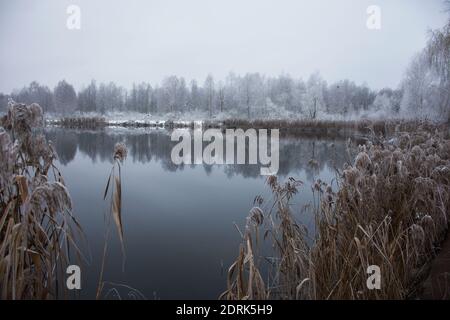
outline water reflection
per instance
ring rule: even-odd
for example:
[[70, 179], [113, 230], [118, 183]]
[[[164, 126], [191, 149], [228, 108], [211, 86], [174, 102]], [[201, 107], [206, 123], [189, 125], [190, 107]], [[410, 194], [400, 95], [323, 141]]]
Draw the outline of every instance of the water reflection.
[[[47, 138], [53, 141], [59, 156], [60, 166], [73, 201], [75, 214], [80, 223], [87, 238], [92, 255], [91, 264], [82, 267], [82, 298], [95, 298], [103, 251], [105, 224], [103, 215], [109, 206], [103, 199], [103, 192], [111, 166], [113, 149], [116, 142], [124, 142], [128, 149], [128, 158], [122, 167], [122, 217], [127, 266], [122, 271], [122, 257], [120, 245], [117, 239], [110, 244], [104, 279], [127, 285], [140, 290], [147, 298], [176, 299], [216, 299], [226, 286], [226, 269], [237, 256], [240, 239], [234, 223], [242, 229], [256, 194], [269, 200], [270, 192], [265, 184], [258, 165], [174, 165], [171, 160], [171, 150], [175, 143], [170, 140], [170, 133], [165, 130], [108, 128], [101, 131], [81, 131], [56, 128], [46, 128]], [[313, 233], [314, 218], [300, 209], [313, 200], [310, 186], [315, 178], [330, 181], [335, 175], [334, 167], [341, 167], [346, 159], [345, 139], [290, 137], [280, 139], [280, 165], [278, 174], [281, 178], [291, 176], [305, 182], [305, 186], [293, 200], [292, 213]]]
[[[107, 129], [99, 131], [82, 131], [53, 128], [46, 131], [47, 138], [54, 142], [61, 163], [65, 165], [74, 160], [77, 150], [88, 157], [94, 162], [112, 162], [111, 156], [115, 143], [124, 142], [128, 149], [128, 154], [132, 161], [144, 164], [153, 161], [159, 162], [164, 170], [172, 172], [183, 170], [186, 166], [191, 167], [196, 165], [174, 165], [170, 158], [172, 147], [177, 143], [170, 140], [170, 131], [150, 129], [146, 130], [136, 129]], [[278, 175], [287, 176], [293, 172], [305, 170], [308, 180], [313, 180], [314, 176], [327, 166], [331, 168], [341, 168], [347, 159], [346, 154], [346, 142], [341, 138], [300, 138], [290, 137], [280, 139], [280, 164]], [[229, 178], [238, 175], [248, 178], [258, 177], [260, 173], [260, 165], [223, 165], [223, 169]], [[214, 165], [203, 164], [203, 169], [207, 174], [212, 172]]]

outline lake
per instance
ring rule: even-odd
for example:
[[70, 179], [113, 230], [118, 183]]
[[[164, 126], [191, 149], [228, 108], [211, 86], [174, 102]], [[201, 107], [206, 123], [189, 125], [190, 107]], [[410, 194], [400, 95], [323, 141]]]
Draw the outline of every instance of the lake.
[[[123, 299], [132, 298], [129, 287], [137, 289], [148, 299], [216, 299], [226, 288], [227, 269], [237, 256], [241, 238], [235, 224], [242, 230], [247, 216], [257, 194], [268, 200], [271, 192], [265, 182], [266, 177], [260, 175], [259, 165], [174, 165], [171, 160], [171, 149], [177, 143], [170, 140], [170, 132], [164, 129], [145, 128], [135, 129], [109, 127], [99, 131], [47, 128], [46, 135], [55, 145], [59, 158], [58, 164], [71, 195], [74, 206], [74, 213], [83, 228], [90, 250], [84, 250], [89, 263], [82, 264], [82, 298], [95, 298], [100, 270], [105, 234], [105, 216], [109, 208], [109, 202], [103, 200], [103, 193], [112, 165], [112, 153], [116, 142], [124, 142], [128, 149], [128, 156], [122, 166], [122, 212], [125, 252], [124, 269], [122, 252], [115, 225], [112, 226], [103, 280], [115, 283], [106, 288], [115, 287]], [[341, 168], [347, 159], [346, 140], [342, 138], [318, 137], [289, 137], [280, 138], [280, 166], [277, 177], [282, 181], [291, 176], [305, 182], [293, 202], [292, 209], [297, 219], [312, 229], [315, 219], [302, 208], [313, 200], [311, 186], [317, 178], [329, 182], [336, 177], [335, 168]], [[109, 291], [108, 298], [116, 298], [115, 292]], [[311, 165], [311, 159], [317, 160], [317, 165]]]

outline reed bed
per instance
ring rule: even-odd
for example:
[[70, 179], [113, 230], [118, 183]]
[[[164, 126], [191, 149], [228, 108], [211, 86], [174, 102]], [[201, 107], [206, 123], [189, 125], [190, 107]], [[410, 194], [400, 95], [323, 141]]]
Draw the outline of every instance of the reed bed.
[[419, 126], [427, 130], [444, 127], [442, 125], [424, 120], [371, 120], [367, 119], [353, 120], [319, 120], [305, 119], [291, 120], [287, 119], [277, 120], [257, 120], [235, 119], [224, 120], [221, 126], [229, 128], [256, 128], [254, 129], [269, 128], [285, 129], [291, 132], [305, 133], [335, 134], [350, 132], [357, 132], [366, 135], [380, 135], [387, 136], [399, 131], [412, 132]]
[[[392, 134], [397, 131], [404, 131], [409, 132], [413, 131], [420, 126], [429, 130], [436, 128], [442, 128], [442, 125], [437, 124], [424, 120], [371, 120], [367, 119], [355, 120], [330, 120], [308, 119], [295, 119], [297, 120], [283, 119], [279, 120], [261, 119], [252, 120], [235, 118], [221, 121], [215, 120], [206, 120], [202, 122], [203, 129], [216, 128], [222, 129], [231, 128], [235, 128], [246, 129], [250, 128], [259, 129], [280, 129], [281, 136], [291, 135], [314, 136], [346, 136], [350, 133], [357, 133], [363, 135], [380, 135], [387, 136]], [[111, 125], [116, 126], [141, 128], [142, 127], [153, 127], [170, 129], [185, 128], [194, 128], [196, 124], [192, 121], [176, 121], [172, 120], [151, 122], [133, 121], [133, 120], [109, 123], [104, 117], [64, 117], [52, 123], [68, 128], [86, 128], [90, 129], [103, 128]]]
[[108, 125], [104, 117], [63, 117], [55, 122], [55, 124], [68, 128], [86, 128], [91, 129], [100, 128], [104, 127]]
[[61, 174], [54, 164], [57, 155], [51, 143], [47, 141], [42, 133], [43, 121], [42, 108], [37, 104], [26, 105], [9, 101], [7, 115], [3, 117], [0, 132], [0, 288], [0, 299], [46, 299], [67, 297], [65, 277], [67, 265], [75, 259], [78, 263], [82, 257], [77, 242], [81, 234], [81, 228], [72, 214], [72, 201]]
[[[394, 137], [388, 140], [379, 138], [360, 147], [352, 163], [337, 172], [337, 187], [332, 187], [322, 181], [317, 181], [312, 188], [316, 199], [311, 206], [315, 216], [315, 235], [309, 235], [305, 227], [298, 223], [291, 205], [291, 199], [298, 191], [302, 183], [291, 178], [286, 183], [280, 183], [276, 177], [269, 177], [267, 181], [273, 198], [265, 204], [260, 197], [249, 215], [238, 257], [228, 271], [227, 290], [222, 294], [221, 299], [404, 299], [416, 297], [428, 270], [429, 264], [447, 233], [449, 223], [450, 181], [450, 141], [446, 132], [438, 130], [432, 125], [423, 123], [410, 132], [403, 132], [397, 125]], [[369, 289], [367, 285], [368, 277], [367, 268], [373, 265], [379, 266], [381, 273], [381, 289]], [[271, 244], [272, 256], [262, 258], [254, 255], [261, 240], [260, 233]], [[261, 275], [265, 269], [270, 270], [268, 275]]]

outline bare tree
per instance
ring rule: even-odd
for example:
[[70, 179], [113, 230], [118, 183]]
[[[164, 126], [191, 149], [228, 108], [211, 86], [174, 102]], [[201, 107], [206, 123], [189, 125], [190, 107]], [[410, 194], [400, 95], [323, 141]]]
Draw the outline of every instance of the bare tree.
[[54, 96], [56, 108], [57, 111], [60, 111], [65, 114], [67, 113], [71, 113], [75, 111], [77, 106], [77, 96], [73, 86], [68, 83], [64, 80], [61, 80], [57, 85], [54, 90]]
[[218, 94], [219, 106], [220, 112], [223, 112], [224, 110], [225, 98], [224, 91], [224, 87], [222, 82], [219, 82], [218, 90]]
[[206, 91], [207, 99], [207, 106], [209, 111], [209, 115], [210, 119], [212, 117], [213, 109], [214, 88], [214, 80], [212, 75], [210, 73], [206, 78], [204, 86]]

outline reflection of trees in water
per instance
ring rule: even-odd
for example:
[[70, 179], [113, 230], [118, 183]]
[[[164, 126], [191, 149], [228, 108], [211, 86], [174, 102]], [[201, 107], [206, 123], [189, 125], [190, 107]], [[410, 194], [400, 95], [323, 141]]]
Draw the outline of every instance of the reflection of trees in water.
[[56, 134], [56, 132], [47, 133], [47, 139], [52, 141], [57, 151], [59, 160], [61, 164], [65, 165], [72, 161], [75, 157], [77, 150], [77, 143], [78, 138], [76, 133], [69, 131], [62, 130]]
[[94, 162], [98, 160], [112, 162], [112, 153], [114, 146], [117, 142], [124, 142], [128, 149], [129, 158], [134, 162], [146, 163], [153, 160], [160, 161], [164, 170], [175, 171], [181, 169], [185, 166], [176, 166], [171, 160], [171, 151], [176, 142], [171, 142], [170, 137], [167, 133], [154, 131], [142, 133], [128, 133], [101, 131], [82, 131], [54, 128], [46, 130], [46, 134], [49, 139], [55, 142], [56, 151], [61, 159], [68, 159], [67, 163], [74, 159], [75, 154], [78, 146], [78, 151], [87, 156]]
[[[316, 175], [327, 166], [331, 168], [341, 168], [344, 164], [346, 160], [346, 144], [344, 140], [340, 140], [328, 139], [324, 140], [308, 138], [297, 138], [280, 139], [280, 162], [278, 175], [287, 176], [294, 171], [304, 170], [308, 180], [312, 181]], [[230, 177], [234, 175], [241, 175], [245, 177], [256, 177], [260, 175], [260, 165], [233, 165], [231, 166], [226, 166], [225, 170], [226, 174]], [[309, 160], [315, 160], [314, 162]]]
[[[45, 133], [55, 144], [61, 163], [66, 164], [73, 160], [77, 150], [86, 155], [94, 161], [111, 161], [111, 154], [116, 142], [124, 142], [128, 149], [129, 158], [134, 162], [145, 163], [152, 161], [159, 161], [164, 170], [172, 172], [185, 169], [186, 165], [175, 165], [171, 160], [171, 148], [178, 142], [172, 142], [168, 133], [164, 131], [130, 132], [92, 131], [81, 131], [62, 129], [50, 129]], [[312, 180], [325, 166], [341, 168], [346, 160], [346, 144], [344, 140], [328, 138], [324, 139], [302, 138], [292, 138], [280, 139], [280, 163], [278, 175], [286, 176], [295, 171], [305, 170], [308, 180]], [[240, 175], [244, 177], [260, 177], [260, 165], [225, 165], [224, 170], [228, 177], [235, 175]], [[208, 175], [213, 170], [213, 166], [203, 165], [204, 170]]]

